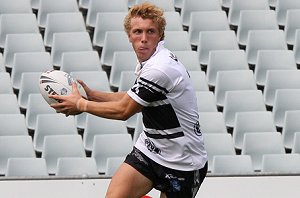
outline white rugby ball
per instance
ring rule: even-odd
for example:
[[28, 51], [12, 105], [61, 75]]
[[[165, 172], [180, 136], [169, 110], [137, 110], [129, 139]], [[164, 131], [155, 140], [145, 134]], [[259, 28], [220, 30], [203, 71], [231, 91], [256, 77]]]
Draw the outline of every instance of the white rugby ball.
[[82, 86], [78, 83], [76, 79], [75, 79], [69, 74], [63, 71], [57, 70], [51, 70], [45, 72], [41, 74], [39, 81], [39, 86], [41, 94], [48, 104], [55, 103], [59, 102], [58, 101], [54, 99], [48, 97], [48, 95], [68, 95], [73, 92], [72, 91], [72, 83], [74, 83], [75, 82], [80, 93], [83, 97], [87, 97], [85, 92]]

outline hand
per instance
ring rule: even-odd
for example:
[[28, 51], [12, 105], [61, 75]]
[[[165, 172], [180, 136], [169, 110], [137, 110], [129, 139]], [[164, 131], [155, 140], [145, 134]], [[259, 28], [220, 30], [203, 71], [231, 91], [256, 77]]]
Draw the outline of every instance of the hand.
[[90, 89], [82, 80], [78, 79], [77, 78], [77, 82], [82, 86], [86, 93], [87, 97], [88, 100], [92, 100], [93, 96], [94, 90]]
[[76, 83], [73, 83], [72, 86], [72, 93], [69, 95], [49, 95], [49, 98], [57, 99], [56, 100], [60, 102], [58, 103], [52, 103], [50, 106], [56, 110], [58, 112], [66, 114], [66, 116], [72, 115], [76, 115], [81, 113], [82, 111], [79, 110], [77, 106], [77, 104], [80, 99], [84, 100], [78, 91]]

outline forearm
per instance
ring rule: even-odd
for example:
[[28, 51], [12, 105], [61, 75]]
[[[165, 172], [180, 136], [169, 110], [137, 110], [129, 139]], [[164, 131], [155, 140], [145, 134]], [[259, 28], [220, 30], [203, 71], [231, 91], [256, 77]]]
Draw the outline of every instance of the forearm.
[[122, 97], [127, 93], [125, 92], [107, 92], [93, 91], [93, 93], [89, 94], [88, 99], [91, 101], [100, 102], [104, 102], [117, 101], [121, 99], [122, 99]]

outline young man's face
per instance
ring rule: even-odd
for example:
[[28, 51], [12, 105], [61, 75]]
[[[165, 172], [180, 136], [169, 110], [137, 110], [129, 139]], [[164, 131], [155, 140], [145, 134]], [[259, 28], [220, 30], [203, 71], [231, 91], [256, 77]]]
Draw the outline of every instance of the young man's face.
[[131, 29], [128, 36], [129, 37], [129, 41], [131, 42], [135, 52], [137, 55], [139, 61], [142, 62], [148, 60], [155, 51], [157, 45], [160, 40], [161, 37], [157, 26], [151, 19], [143, 19], [139, 17], [136, 17], [131, 19]]

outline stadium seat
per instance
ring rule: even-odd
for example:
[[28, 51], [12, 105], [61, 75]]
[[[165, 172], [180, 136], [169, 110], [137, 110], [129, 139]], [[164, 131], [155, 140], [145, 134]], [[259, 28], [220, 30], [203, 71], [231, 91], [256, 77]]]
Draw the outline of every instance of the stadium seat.
[[143, 116], [142, 118], [142, 113], [137, 113], [137, 119], [136, 126], [134, 130], [133, 137], [133, 144], [135, 144], [140, 135], [143, 131], [143, 120], [142, 122]]
[[219, 71], [217, 72], [215, 89], [214, 92], [216, 99], [217, 106], [222, 107], [224, 106], [225, 95], [227, 91], [242, 90], [257, 90], [256, 84], [252, 70], [228, 70], [226, 71]]
[[200, 63], [198, 59], [196, 51], [184, 50], [182, 51], [172, 51], [172, 53], [174, 53], [179, 61], [185, 66], [187, 71], [197, 71], [201, 70]]
[[300, 155], [298, 154], [292, 154], [288, 153], [290, 154], [267, 154], [263, 155], [262, 164], [262, 168], [261, 172], [264, 173], [273, 173], [277, 174], [286, 173], [300, 173]]
[[110, 85], [113, 89], [118, 89], [118, 88], [120, 85], [120, 81], [121, 73], [124, 71], [135, 71], [136, 66], [138, 63], [136, 55], [134, 51], [116, 51], [115, 53], [114, 51], [113, 57], [110, 75], [109, 81]]
[[287, 11], [291, 9], [300, 9], [300, 1], [294, 0], [277, 0], [276, 9], [276, 13], [278, 24], [283, 27], [286, 25], [286, 21]]
[[300, 61], [300, 30], [297, 29], [296, 31], [295, 40], [295, 44], [293, 48], [293, 50], [295, 58], [296, 63], [299, 69]]
[[7, 165], [9, 157], [10, 158], [22, 157], [27, 158], [34, 158], [36, 157], [35, 152], [33, 148], [32, 141], [31, 137], [29, 135], [27, 136], [1, 136], [0, 139], [0, 175], [5, 175], [7, 170]]
[[204, 31], [199, 33], [199, 42], [197, 50], [199, 60], [203, 67], [207, 66], [208, 62], [209, 54], [210, 51], [217, 50], [238, 50], [239, 48], [236, 36], [234, 31], [230, 30], [226, 30], [228, 31]]
[[300, 124], [299, 122], [300, 110], [289, 110], [291, 111], [286, 111], [284, 119], [284, 121], [282, 129], [283, 143], [284, 141], [285, 148], [291, 150], [293, 145], [294, 137], [296, 132], [300, 132]]
[[15, 90], [19, 90], [21, 85], [21, 77], [23, 73], [30, 72], [43, 72], [54, 69], [51, 63], [50, 53], [46, 52], [25, 52], [23, 53], [15, 53], [12, 67], [11, 76], [12, 85]]
[[96, 162], [94, 158], [88, 157], [61, 157], [63, 158], [58, 158], [57, 161], [56, 176], [97, 176], [98, 174]]
[[102, 71], [100, 59], [99, 54], [95, 51], [78, 51], [74, 52], [64, 52], [62, 55], [62, 60], [60, 70], [64, 71], [68, 73], [80, 71]]
[[226, 126], [222, 113], [223, 112], [199, 112], [199, 119], [200, 129], [202, 133], [226, 133], [228, 132]]
[[248, 38], [248, 34], [250, 30], [278, 30], [279, 28], [276, 17], [275, 11], [273, 10], [269, 10], [265, 9], [267, 10], [241, 10], [240, 14], [240, 18], [237, 30], [237, 39], [240, 45], [244, 47], [246, 47], [247, 40]]
[[39, 30], [38, 25], [36, 20], [36, 16], [32, 13], [23, 13], [25, 14], [18, 13], [14, 14], [10, 13], [11, 14], [1, 14], [0, 21], [0, 48], [4, 48], [6, 37], [7, 34], [26, 33], [39, 33]]
[[262, 161], [263, 155], [268, 154], [284, 154], [285, 152], [281, 133], [277, 132], [268, 133], [262, 132], [254, 132], [252, 133], [245, 133], [244, 138], [243, 145], [241, 153], [243, 155], [250, 155], [253, 163], [253, 166], [255, 171], [261, 171], [262, 169]]
[[191, 13], [197, 11], [221, 11], [221, 6], [219, 0], [197, 0], [199, 1], [191, 0], [184, 0], [182, 5], [181, 12], [181, 20], [184, 27], [187, 28], [189, 27], [190, 17], [191, 19]]
[[238, 25], [240, 20], [240, 12], [243, 10], [267, 10], [269, 9], [269, 5], [268, 0], [257, 0], [245, 1], [235, 0], [231, 0], [231, 3], [230, 8], [228, 12], [228, 21], [230, 25], [234, 28], [237, 28]]
[[114, 52], [119, 51], [133, 51], [132, 47], [129, 41], [128, 42], [128, 38], [127, 34], [123, 31], [107, 31], [105, 35], [104, 43], [101, 55], [101, 60], [102, 66], [105, 66], [110, 68], [112, 65]]
[[257, 85], [264, 87], [265, 85], [266, 79], [266, 75], [268, 70], [296, 70], [297, 68], [293, 52], [290, 50], [259, 50], [257, 53], [257, 62], [255, 66], [254, 74], [256, 81]]
[[17, 135], [19, 136], [26, 135], [24, 136], [28, 135], [27, 127], [26, 125], [25, 118], [24, 114], [0, 114], [0, 136], [8, 136]]
[[209, 91], [209, 89], [205, 73], [206, 72], [202, 71], [198, 70], [200, 71], [188, 71], [189, 76], [190, 74], [190, 78], [192, 82], [192, 84], [193, 86], [196, 91]]
[[40, 3], [38, 11], [37, 18], [38, 24], [40, 28], [45, 28], [48, 14], [53, 13], [72, 12], [79, 12], [79, 8], [78, 5], [77, 0], [65, 0], [63, 1], [59, 0], [40, 0]]
[[38, 10], [40, 5], [40, 0], [31, 0], [31, 6], [33, 10]]
[[213, 174], [220, 174], [225, 175], [223, 174], [239, 175], [254, 174], [254, 170], [251, 157], [248, 155], [217, 155], [213, 157], [213, 164], [211, 172]]
[[218, 111], [215, 99], [214, 93], [211, 91], [196, 91], [197, 103], [198, 108], [198, 112], [216, 112]]
[[124, 161], [126, 159], [123, 157], [111, 157], [107, 158], [106, 170], [105, 171], [105, 176], [110, 177], [112, 177]]
[[59, 158], [68, 157], [86, 157], [86, 154], [83, 146], [82, 139], [80, 135], [52, 135], [50, 136], [46, 136], [44, 140], [44, 145], [43, 149], [42, 156], [46, 161], [47, 166], [48, 174], [52, 175], [56, 175], [57, 162]]
[[[76, 71], [78, 72], [73, 72], [69, 73], [76, 79], [79, 79], [83, 81], [88, 87], [95, 90], [107, 92], [111, 92], [107, 75], [104, 71]], [[77, 128], [82, 129], [86, 128], [85, 127], [85, 120], [87, 113], [85, 112], [75, 116], [75, 117]]]
[[32, 93], [34, 94], [29, 94], [28, 99], [28, 104], [26, 112], [26, 124], [29, 131], [34, 131], [36, 127], [37, 115], [42, 114], [47, 114], [56, 113], [55, 109], [51, 108], [48, 103], [44, 100], [43, 96], [39, 93]]
[[126, 157], [129, 152], [131, 152], [133, 145], [132, 139], [130, 134], [104, 134], [102, 135], [98, 135], [94, 136], [94, 139], [92, 151], [92, 155], [96, 160], [97, 165], [99, 174], [100, 173], [105, 173], [106, 169], [107, 159], [110, 157]]
[[164, 16], [167, 24], [166, 25], [165, 30], [168, 31], [178, 31], [183, 30], [183, 27], [181, 21], [180, 14], [178, 12], [172, 11], [166, 11], [168, 12], [164, 12]]
[[5, 14], [7, 14], [12, 13], [10, 14], [19, 13], [32, 13], [31, 4], [30, 0], [0, 0], [0, 15]]
[[96, 25], [96, 21], [97, 15], [98, 13], [107, 12], [127, 12], [128, 10], [128, 0], [112, 0], [108, 1], [104, 0], [90, 0], [88, 10], [87, 8], [86, 25], [89, 27], [94, 28]]
[[0, 94], [11, 94], [15, 93], [13, 91], [13, 87], [11, 82], [11, 78], [8, 72], [3, 72], [5, 71], [1, 72], [0, 70], [0, 85], [1, 83], [0, 90]]
[[12, 69], [13, 62], [15, 53], [26, 52], [45, 52], [45, 48], [43, 42], [42, 35], [39, 33], [21, 33], [17, 34], [8, 34], [6, 37], [4, 52], [3, 58], [4, 64], [7, 68]]
[[246, 55], [244, 50], [213, 50], [209, 52], [209, 56], [207, 66], [207, 73], [206, 73], [208, 84], [210, 87], [214, 88], [216, 84], [216, 80], [217, 74], [220, 71], [235, 70], [249, 70], [249, 67], [247, 62]]
[[236, 149], [237, 149], [241, 150], [243, 145], [244, 135], [245, 133], [258, 132], [275, 132], [277, 131], [272, 115], [273, 114], [269, 111], [253, 111], [249, 112], [240, 112], [236, 113], [235, 120], [233, 128], [233, 141]]
[[300, 132], [295, 132], [293, 142], [291, 153], [295, 153], [300, 154]]
[[7, 170], [5, 176], [8, 177], [43, 177], [48, 176], [47, 168], [45, 159], [39, 158], [26, 158], [19, 157], [15, 158], [10, 158], [8, 159]]
[[276, 90], [281, 89], [300, 89], [300, 71], [298, 70], [295, 71], [291, 70], [270, 70], [268, 71], [267, 72], [266, 79], [266, 83], [264, 89], [264, 100], [266, 105], [272, 107], [274, 103], [275, 94]]
[[23, 72], [21, 76], [20, 87], [18, 95], [18, 103], [21, 110], [26, 110], [28, 106], [28, 99], [29, 95], [35, 93], [40, 95], [39, 80], [42, 73], [43, 72]]
[[186, 31], [180, 30], [182, 31], [165, 31], [165, 40], [164, 38], [165, 43], [165, 47], [172, 51], [177, 51], [192, 50], [189, 40], [188, 34]]
[[233, 143], [231, 134], [227, 133], [203, 133], [203, 136], [204, 142], [208, 157], [208, 170], [209, 172], [212, 170], [213, 164], [213, 157], [219, 155], [236, 155], [236, 154]]
[[61, 114], [40, 114], [42, 115], [37, 115], [36, 126], [36, 128], [34, 132], [33, 141], [33, 145], [36, 152], [41, 153], [43, 152], [44, 140], [45, 136], [56, 135], [72, 135], [78, 134], [74, 118], [74, 116], [70, 116], [66, 117], [65, 115]]
[[[108, 31], [124, 31], [124, 26], [123, 26], [125, 15], [126, 17], [127, 12], [123, 11], [124, 12], [101, 12], [97, 13], [96, 19], [94, 32], [93, 35], [93, 46], [97, 46], [98, 48], [102, 49], [104, 45], [105, 33]], [[114, 23], [111, 22], [114, 21]]]
[[91, 114], [87, 114], [86, 119], [86, 124], [83, 136], [83, 144], [86, 151], [92, 151], [94, 138], [96, 135], [107, 134], [127, 134], [126, 121], [108, 119], [96, 116]]
[[62, 59], [62, 54], [65, 52], [86, 51], [93, 51], [93, 49], [90, 37], [88, 33], [89, 32], [67, 32], [65, 33], [54, 33], [51, 51], [51, 60], [54, 67], [60, 68]]
[[166, 12], [175, 12], [175, 6], [174, 1], [166, 0], [135, 0], [136, 4], [144, 3], [145, 2], [149, 2], [161, 8]]
[[21, 114], [20, 109], [18, 105], [18, 100], [16, 94], [12, 93], [13, 94], [0, 94], [0, 102], [1, 100], [0, 107], [0, 114]]
[[276, 9], [277, 1], [278, 0], [268, 0], [270, 8], [271, 9], [275, 10]]
[[266, 107], [264, 103], [262, 92], [263, 91], [257, 90], [237, 90], [235, 91], [227, 91], [225, 95], [224, 105], [223, 112], [224, 119], [227, 127], [234, 127], [235, 117], [237, 112], [262, 111], [266, 111]]
[[293, 110], [300, 110], [300, 89], [278, 89], [277, 91], [276, 89], [274, 103], [272, 111], [273, 115], [273, 118], [275, 123], [278, 128], [282, 128], [283, 127], [284, 119], [286, 111]]
[[3, 56], [1, 52], [0, 55], [0, 72], [6, 72], [5, 65], [4, 67]]
[[300, 16], [300, 10], [295, 9], [289, 9], [291, 10], [287, 10], [286, 18], [286, 22], [284, 30], [286, 41], [289, 46], [293, 46], [295, 44], [295, 40], [296, 30], [299, 29], [300, 29], [300, 21], [298, 20], [297, 20]]
[[283, 30], [250, 30], [248, 34], [248, 39], [246, 45], [246, 53], [248, 64], [253, 65], [255, 66], [257, 62], [257, 55], [259, 50], [287, 50], [287, 45], [284, 34]]
[[222, 30], [222, 31], [230, 29], [225, 11], [217, 10], [219, 11], [205, 11], [191, 12], [190, 16], [189, 27], [188, 34], [189, 32], [189, 40], [192, 46], [197, 46], [199, 41], [199, 33], [203, 31], [218, 31]]
[[81, 12], [64, 12], [62, 13], [49, 13], [47, 16], [45, 27], [44, 38], [44, 45], [51, 48], [52, 47], [53, 35], [54, 33], [71, 32], [85, 32], [86, 28], [83, 16]]

